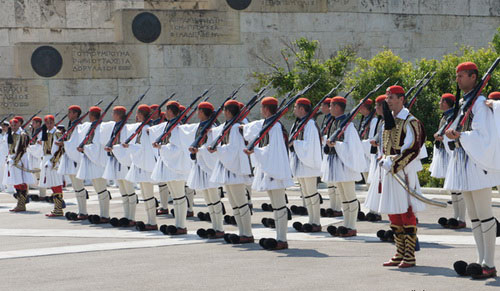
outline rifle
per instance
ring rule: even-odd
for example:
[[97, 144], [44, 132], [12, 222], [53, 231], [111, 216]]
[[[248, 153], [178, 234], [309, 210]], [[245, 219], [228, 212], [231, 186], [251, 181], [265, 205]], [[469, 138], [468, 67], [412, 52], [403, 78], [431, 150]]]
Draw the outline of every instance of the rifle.
[[209, 148], [213, 150], [217, 147], [219, 143], [221, 143], [226, 135], [229, 134], [230, 130], [234, 124], [241, 121], [245, 119], [248, 115], [253, 107], [263, 98], [265, 92], [271, 84], [271, 83], [260, 89], [258, 93], [254, 95], [240, 111], [239, 114], [225, 124], [221, 133], [215, 140]]
[[[193, 116], [196, 111], [194, 109], [190, 114], [183, 119], [182, 122], [184, 124], [188, 123]], [[200, 102], [204, 102], [208, 101], [211, 97], [212, 96], [207, 96]], [[213, 86], [208, 89], [207, 89], [203, 95], [206, 95], [213, 87]], [[245, 84], [243, 84], [236, 90], [240, 91], [238, 90]]]
[[[129, 144], [142, 130], [145, 125], [149, 124], [149, 123], [151, 120], [153, 115], [160, 110], [161, 106], [162, 107], [177, 94], [175, 93], [172, 94], [172, 95], [165, 99], [155, 111], [151, 114], [149, 116], [146, 120], [142, 122], [132, 135], [128, 137], [124, 143], [125, 144]], [[131, 110], [129, 113], [129, 115], [131, 111], [132, 112]]]
[[282, 117], [286, 114], [292, 104], [299, 98], [308, 92], [319, 80], [318, 79], [300, 91], [293, 97], [288, 100], [274, 115], [269, 118], [269, 122], [263, 126], [263, 127], [260, 131], [258, 136], [254, 140], [248, 144], [247, 149], [248, 151], [252, 151], [255, 148], [271, 129], [279, 120]]
[[433, 72], [430, 77], [426, 80], [426, 82], [421, 85], [409, 101], [406, 107], [409, 109], [407, 110], [411, 110], [411, 109], [416, 102], [416, 99], [419, 94], [420, 94], [424, 87], [426, 87], [432, 79], [435, 76], [436, 72]]
[[96, 121], [93, 122], [86, 136], [79, 146], [78, 148], [83, 148], [85, 144], [87, 144], [88, 141], [93, 134], [98, 125], [100, 124], [107, 113], [113, 104], [118, 98], [118, 96], [116, 96], [108, 105], [100, 116], [100, 118]]
[[27, 122], [20, 127], [23, 129], [25, 129], [30, 122], [31, 122], [33, 118], [39, 114], [39, 113], [43, 111], [41, 110], [40, 109], [37, 113], [33, 114]]
[[161, 143], [163, 139], [170, 135], [173, 130], [182, 120], [190, 110], [202, 97], [202, 95], [201, 95], [196, 98], [193, 101], [188, 107], [180, 113], [178, 117], [174, 118], [172, 122], [168, 124], [161, 136], [157, 138], [155, 142], [156, 144], [160, 144]]
[[114, 144], [115, 144], [118, 138], [119, 138], [119, 134], [124, 127], [127, 121], [130, 117], [134, 111], [135, 107], [139, 104], [148, 92], [150, 89], [149, 87], [136, 101], [131, 107], [128, 112], [126, 116], [122, 121], [122, 122], [116, 132], [113, 132], [113, 133], [110, 139], [106, 145], [106, 147], [110, 148]]
[[376, 110], [372, 110], [366, 117], [362, 123], [359, 131], [361, 139], [363, 139], [363, 138], [369, 129], [369, 125], [371, 122], [374, 116], [375, 116]]
[[[334, 142], [343, 135], [348, 126], [353, 120], [359, 112], [359, 111], [361, 107], [366, 101], [368, 99], [374, 94], [383, 86], [388, 82], [389, 78], [387, 78], [384, 82], [380, 84], [366, 95], [362, 100], [356, 107], [352, 109], [348, 116], [343, 120], [339, 128], [334, 132], [332, 136], [330, 136], [328, 140], [331, 142]], [[324, 153], [329, 154], [333, 149], [333, 154], [335, 154], [336, 153], [334, 147], [330, 148], [327, 144], [324, 147]]]
[[4, 121], [8, 119], [15, 114], [11, 113], [9, 114], [0, 121], [0, 124], [3, 124]]
[[294, 132], [290, 134], [289, 141], [289, 143], [293, 142], [304, 129], [309, 120], [314, 117], [320, 108], [326, 98], [328, 98], [332, 96], [334, 92], [336, 92], [343, 82], [343, 79], [342, 81], [338, 83], [336, 87], [333, 88], [325, 95], [322, 98], [309, 113], [306, 117], [306, 118], [301, 121]]
[[[88, 115], [90, 111], [88, 111], [83, 115], [81, 116], [73, 122], [73, 123], [63, 135], [61, 138], [59, 138], [58, 142], [61, 142], [65, 140], [65, 138], [73, 132], [77, 125], [79, 125], [84, 118]], [[97, 106], [103, 102], [102, 98], [101, 100], [97, 102], [94, 106]]]
[[[468, 100], [464, 94], [465, 103], [462, 104], [456, 117], [453, 121], [445, 130], [450, 129], [450, 128], [456, 131], [461, 131], [471, 113], [473, 106], [475, 102], [490, 79], [493, 72], [500, 62], [500, 57], [498, 57], [483, 76], [479, 83], [475, 87], [472, 91], [466, 95], [471, 96]], [[454, 141], [450, 141], [449, 146], [452, 151], [456, 147]]]
[[[222, 111], [226, 102], [231, 99], [231, 97], [227, 97], [222, 103], [219, 107], [211, 116], [208, 120], [208, 121], [202, 128], [200, 132], [200, 134], [193, 142], [190, 147], [197, 148], [195, 149], [199, 148], [208, 133], [209, 130], [215, 122]], [[196, 160], [196, 154], [191, 152], [190, 156], [192, 160]]]
[[422, 78], [423, 79], [418, 80], [416, 84], [407, 91], [405, 95], [405, 100], [407, 100], [408, 96], [410, 96], [415, 89], [420, 86], [424, 79], [429, 75], [430, 71], [426, 73]]

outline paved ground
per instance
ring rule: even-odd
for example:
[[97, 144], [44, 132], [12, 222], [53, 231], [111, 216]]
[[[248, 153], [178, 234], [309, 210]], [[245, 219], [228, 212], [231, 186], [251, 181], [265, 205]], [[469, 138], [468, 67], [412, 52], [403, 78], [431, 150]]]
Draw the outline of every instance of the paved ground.
[[[418, 267], [411, 269], [384, 268], [380, 265], [394, 253], [393, 244], [380, 242], [375, 234], [378, 229], [388, 229], [388, 222], [358, 222], [358, 237], [348, 239], [332, 238], [326, 231], [327, 224], [341, 224], [342, 219], [324, 218], [322, 222], [325, 232], [313, 235], [295, 232], [289, 223], [289, 250], [274, 252], [261, 250], [258, 244], [239, 246], [226, 245], [222, 240], [208, 242], [199, 238], [194, 234], [199, 227], [209, 228], [210, 224], [194, 218], [188, 221], [189, 236], [175, 238], [163, 236], [160, 232], [146, 233], [123, 229], [115, 229], [108, 225], [98, 226], [77, 222], [69, 222], [64, 219], [48, 219], [43, 216], [53, 206], [47, 203], [31, 202], [28, 206], [29, 212], [22, 214], [12, 214], [7, 211], [15, 202], [9, 194], [0, 192], [0, 263], [2, 267], [0, 278], [0, 290], [89, 290], [93, 288], [104, 290], [162, 290], [169, 288], [184, 290], [190, 288], [256, 290], [269, 289], [288, 290], [351, 288], [358, 290], [485, 290], [500, 286], [500, 279], [474, 281], [468, 278], [458, 278], [452, 268], [453, 262], [460, 259], [470, 262], [475, 261], [475, 249], [470, 229], [457, 231], [442, 228], [435, 223], [440, 216], [450, 217], [453, 209], [432, 207], [419, 214], [420, 225], [419, 234], [422, 250], [416, 254]], [[260, 223], [262, 217], [271, 217], [272, 213], [260, 211], [260, 204], [269, 201], [264, 193], [255, 193], [253, 224], [255, 238], [274, 236], [273, 230], [264, 228]], [[111, 215], [121, 216], [121, 201], [117, 189], [112, 188]], [[76, 211], [76, 202], [72, 193], [66, 191], [67, 211]], [[99, 211], [95, 193], [90, 191], [89, 210], [92, 214]], [[288, 191], [291, 204], [300, 204], [299, 193], [295, 188]], [[203, 199], [195, 198], [195, 212], [205, 211]], [[496, 216], [500, 217], [500, 196], [496, 194], [494, 209]], [[175, 220], [170, 216], [159, 218], [159, 224], [172, 224]], [[145, 219], [143, 204], [138, 204], [138, 219]], [[441, 195], [427, 195], [445, 202], [449, 197]], [[306, 217], [294, 216], [292, 221], [305, 221]], [[359, 196], [363, 201], [366, 193], [360, 189]], [[236, 231], [234, 226], [226, 226], [226, 231]], [[496, 254], [496, 262], [500, 262], [500, 254]]]

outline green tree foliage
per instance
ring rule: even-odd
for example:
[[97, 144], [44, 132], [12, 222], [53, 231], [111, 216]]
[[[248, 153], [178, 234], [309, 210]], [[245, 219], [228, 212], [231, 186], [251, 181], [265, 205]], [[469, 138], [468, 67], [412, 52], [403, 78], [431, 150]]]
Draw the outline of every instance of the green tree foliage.
[[320, 80], [309, 92], [305, 97], [309, 97], [314, 104], [319, 100], [334, 87], [337, 85], [346, 73], [348, 66], [354, 57], [354, 53], [352, 49], [348, 47], [338, 51], [334, 56], [325, 60], [318, 58], [317, 54], [320, 43], [316, 40], [309, 40], [305, 38], [301, 38], [281, 50], [282, 61], [284, 62], [284, 66], [280, 66], [273, 61], [258, 57], [270, 66], [271, 71], [263, 73], [258, 72], [254, 73], [254, 77], [259, 81], [259, 86], [263, 86], [272, 81], [272, 86], [277, 89], [278, 95], [282, 97], [288, 92], [294, 89], [301, 89], [318, 79]]

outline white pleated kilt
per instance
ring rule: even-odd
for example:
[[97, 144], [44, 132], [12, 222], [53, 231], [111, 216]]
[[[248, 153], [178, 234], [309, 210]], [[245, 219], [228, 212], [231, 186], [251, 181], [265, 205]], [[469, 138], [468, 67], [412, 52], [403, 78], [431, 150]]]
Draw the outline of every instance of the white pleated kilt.
[[133, 183], [139, 183], [143, 182], [156, 183], [151, 178], [152, 173], [144, 170], [138, 167], [134, 164], [132, 164], [130, 168], [125, 177], [125, 180], [129, 181]]
[[439, 178], [445, 178], [446, 176], [447, 171], [450, 159], [448, 154], [444, 148], [438, 148], [434, 147], [433, 154], [433, 159], [429, 168], [432, 177]]
[[56, 187], [59, 186], [63, 185], [63, 176], [57, 173], [57, 169], [56, 171], [50, 164], [50, 160], [53, 156], [45, 156], [42, 158], [41, 167], [40, 178], [39, 183], [39, 187], [46, 188]]
[[334, 155], [329, 155], [325, 158], [323, 160], [321, 169], [322, 173], [322, 178], [321, 176], [322, 181], [327, 182], [343, 182], [358, 181], [362, 179], [361, 174], [352, 170], [344, 165], [344, 164], [336, 154]]
[[[36, 180], [33, 174], [28, 172], [23, 171], [18, 168], [13, 166], [13, 162], [12, 158], [13, 156], [9, 157], [7, 163], [5, 167], [4, 172], [3, 184], [12, 186], [21, 184], [36, 185]], [[29, 169], [33, 169], [29, 163], [26, 153], [21, 159], [19, 163], [22, 167]]]
[[213, 188], [217, 188], [221, 186], [220, 184], [216, 183], [210, 181], [210, 174], [204, 171], [198, 163], [193, 164], [193, 165], [189, 175], [187, 179], [186, 184], [189, 188], [196, 190], [203, 190]]
[[57, 169], [58, 174], [63, 175], [76, 175], [78, 171], [78, 163], [69, 158], [68, 154], [63, 154], [59, 162], [58, 171]]
[[294, 186], [295, 184], [292, 179], [280, 180], [271, 178], [270, 176], [262, 172], [260, 168], [256, 167], [255, 170], [252, 186], [252, 189], [256, 191], [268, 191], [272, 190], [285, 189], [288, 187]]
[[[410, 205], [412, 207], [413, 212], [419, 212], [425, 210], [425, 204], [412, 196], [394, 179], [392, 175], [382, 168], [382, 193], [380, 199], [380, 203], [377, 211], [384, 214], [399, 214], [406, 213]], [[408, 175], [408, 182], [411, 189], [414, 189], [421, 194], [420, 185], [418, 179], [417, 172], [410, 163], [405, 169]], [[401, 177], [405, 177], [403, 171], [397, 172]], [[377, 183], [372, 183], [378, 187]]]
[[76, 177], [82, 180], [90, 180], [100, 178], [103, 178], [104, 168], [99, 165], [94, 164], [86, 155], [82, 155], [82, 158], [77, 172]]
[[183, 173], [176, 172], [175, 170], [168, 168], [162, 159], [158, 159], [151, 174], [151, 179], [157, 183], [164, 183], [172, 181], [186, 181], [187, 177], [187, 175]]
[[454, 192], [473, 191], [496, 186], [500, 180], [500, 176], [498, 173], [486, 172], [471, 160], [461, 147], [456, 147], [452, 154], [446, 175], [443, 188], [450, 191]]
[[376, 172], [379, 173], [377, 167], [378, 169], [378, 162], [377, 158], [375, 154], [371, 154], [370, 158], [369, 167], [368, 178], [366, 182], [369, 184], [374, 183], [378, 183], [379, 177], [377, 173], [376, 175]]
[[31, 164], [34, 169], [40, 169], [41, 161], [42, 163], [41, 159], [34, 156], [30, 154], [29, 154], [28, 158], [29, 160], [30, 166]]
[[125, 166], [118, 162], [118, 161], [115, 157], [109, 156], [105, 166], [102, 178], [109, 180], [125, 180], [125, 178], [129, 170], [129, 167]]
[[300, 160], [296, 154], [293, 154], [290, 158], [290, 166], [293, 178], [303, 178], [320, 177], [321, 175], [321, 169], [319, 168], [312, 168], [307, 166], [303, 163]]
[[372, 211], [378, 212], [380, 204], [381, 193], [379, 193], [379, 185], [380, 181], [379, 176], [381, 172], [379, 167], [375, 162], [375, 166], [373, 172], [371, 170], [369, 176], [373, 178], [369, 178], [370, 182], [370, 184], [367, 195], [364, 205], [369, 209]]
[[210, 181], [222, 185], [231, 185], [242, 184], [249, 185], [251, 182], [251, 177], [248, 175], [240, 175], [230, 171], [226, 169], [222, 163], [218, 161], [210, 178]]

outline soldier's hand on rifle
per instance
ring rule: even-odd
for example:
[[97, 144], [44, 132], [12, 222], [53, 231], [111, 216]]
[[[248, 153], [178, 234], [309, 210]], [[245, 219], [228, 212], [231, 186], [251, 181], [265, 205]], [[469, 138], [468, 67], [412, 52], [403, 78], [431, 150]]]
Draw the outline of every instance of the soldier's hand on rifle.
[[435, 133], [434, 136], [435, 140], [438, 141], [443, 141], [443, 137], [438, 134], [439, 133]]
[[326, 140], [328, 141], [326, 142], [329, 147], [334, 147], [335, 146], [335, 142], [331, 142], [330, 140]]
[[250, 155], [254, 153], [253, 149], [252, 151], [251, 151], [246, 148], [243, 150], [245, 154], [246, 153], [248, 155]]
[[153, 142], [153, 147], [159, 149], [160, 149], [160, 144], [155, 142], [154, 144]]
[[36, 141], [38, 142], [36, 143], [41, 145], [42, 143], [42, 141]]
[[458, 132], [452, 129], [448, 129], [446, 132], [446, 136], [451, 139], [453, 140], [459, 138], [460, 136], [460, 132]]
[[129, 148], [129, 144], [124, 143], [121, 145], [125, 148]]
[[64, 143], [62, 142], [56, 141], [55, 144], [60, 147], [64, 145]]
[[112, 148], [110, 147], [106, 147], [103, 149], [107, 152], [112, 152]]
[[82, 147], [78, 147], [77, 150], [82, 153], [84, 152], [84, 149]]
[[217, 149], [216, 148], [208, 147], [207, 150], [211, 153], [213, 153], [217, 151]]
[[194, 154], [196, 154], [198, 151], [198, 149], [194, 147], [189, 147], [189, 151]]
[[372, 146], [377, 147], [378, 145], [378, 144], [375, 140], [371, 140], [369, 141]]
[[493, 106], [494, 100], [486, 100], [485, 103], [488, 107], [493, 108]]

